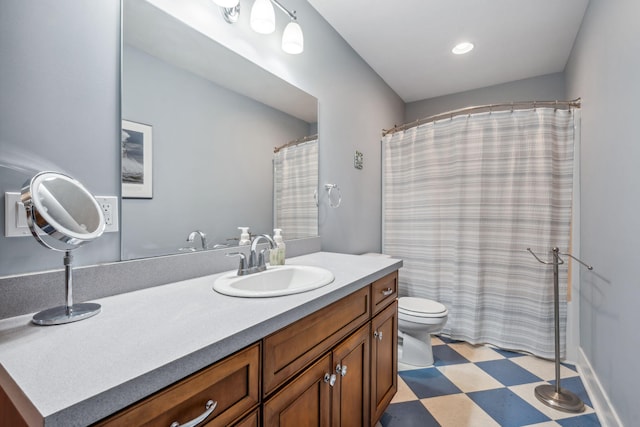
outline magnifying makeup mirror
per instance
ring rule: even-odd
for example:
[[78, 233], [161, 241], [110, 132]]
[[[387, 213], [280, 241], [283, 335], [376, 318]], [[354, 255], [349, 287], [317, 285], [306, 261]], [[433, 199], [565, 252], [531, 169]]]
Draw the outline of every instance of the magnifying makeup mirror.
[[64, 259], [66, 287], [66, 304], [37, 313], [32, 320], [36, 325], [55, 325], [79, 321], [93, 316], [99, 313], [101, 308], [99, 304], [91, 303], [73, 304], [72, 287], [72, 250], [101, 236], [105, 229], [105, 222], [102, 210], [93, 195], [77, 180], [58, 172], [40, 172], [24, 184], [21, 193], [21, 200], [25, 207], [28, 225], [32, 234], [40, 244], [50, 249], [65, 252]]

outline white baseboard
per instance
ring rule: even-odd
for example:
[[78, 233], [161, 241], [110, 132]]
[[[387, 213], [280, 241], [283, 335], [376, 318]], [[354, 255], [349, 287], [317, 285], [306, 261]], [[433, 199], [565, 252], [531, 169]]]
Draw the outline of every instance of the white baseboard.
[[586, 390], [589, 396], [600, 423], [604, 427], [624, 427], [621, 421], [611, 403], [606, 393], [593, 369], [582, 348], [580, 346], [579, 351], [579, 359], [577, 364], [577, 368]]

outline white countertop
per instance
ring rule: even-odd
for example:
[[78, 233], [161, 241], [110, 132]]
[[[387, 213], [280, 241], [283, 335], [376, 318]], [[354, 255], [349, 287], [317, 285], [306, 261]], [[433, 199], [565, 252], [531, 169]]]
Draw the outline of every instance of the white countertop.
[[0, 385], [14, 397], [16, 385], [26, 397], [27, 405], [39, 413], [47, 426], [82, 426], [96, 421], [187, 376], [192, 373], [337, 300], [401, 267], [402, 260], [319, 252], [290, 259], [286, 263], [324, 267], [334, 273], [335, 281], [324, 287], [304, 293], [272, 298], [239, 298], [222, 295], [212, 290], [213, 282], [221, 273], [96, 300], [102, 307], [102, 313], [87, 320], [59, 326], [36, 326], [31, 323], [32, 314], [0, 320]]

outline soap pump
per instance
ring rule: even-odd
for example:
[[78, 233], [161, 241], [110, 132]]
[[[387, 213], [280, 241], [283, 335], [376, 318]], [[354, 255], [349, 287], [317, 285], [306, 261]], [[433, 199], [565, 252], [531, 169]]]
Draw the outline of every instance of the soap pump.
[[273, 239], [276, 245], [276, 248], [270, 250], [270, 265], [285, 265], [285, 256], [286, 246], [281, 235], [282, 229], [274, 228], [274, 234]]
[[251, 244], [251, 240], [249, 232], [249, 227], [238, 227], [238, 229], [242, 231], [241, 232], [239, 243], [239, 246], [249, 245]]

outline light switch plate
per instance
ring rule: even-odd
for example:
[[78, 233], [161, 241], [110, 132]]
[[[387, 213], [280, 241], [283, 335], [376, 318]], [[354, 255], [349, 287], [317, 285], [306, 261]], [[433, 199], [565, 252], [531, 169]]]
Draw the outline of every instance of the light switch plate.
[[363, 153], [358, 151], [356, 151], [354, 157], [354, 167], [357, 169], [363, 169]]

